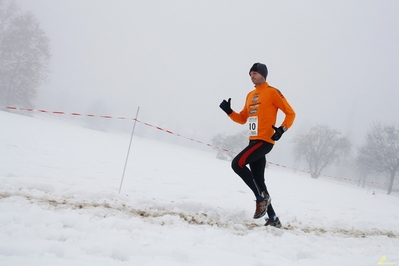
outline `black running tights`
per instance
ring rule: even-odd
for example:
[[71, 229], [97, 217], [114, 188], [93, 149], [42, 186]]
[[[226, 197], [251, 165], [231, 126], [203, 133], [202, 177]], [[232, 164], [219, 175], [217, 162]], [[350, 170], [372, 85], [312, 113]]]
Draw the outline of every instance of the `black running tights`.
[[[243, 150], [233, 159], [232, 164], [232, 168], [236, 174], [238, 174], [247, 185], [253, 192], [256, 197], [262, 195], [262, 191], [264, 191], [268, 194], [267, 188], [265, 184], [265, 180], [264, 175], [266, 164], [266, 155], [273, 149], [273, 144], [260, 140], [251, 140], [248, 146]], [[270, 214], [274, 214], [274, 211], [270, 204], [268, 211], [268, 215], [270, 209]], [[247, 167], [248, 163], [250, 168]]]

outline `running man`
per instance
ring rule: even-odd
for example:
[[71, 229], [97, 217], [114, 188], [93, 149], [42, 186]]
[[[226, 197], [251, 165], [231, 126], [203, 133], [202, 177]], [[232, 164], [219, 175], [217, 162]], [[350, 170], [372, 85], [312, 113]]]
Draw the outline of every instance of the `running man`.
[[[231, 108], [231, 99], [225, 100], [220, 104], [220, 108], [235, 122], [242, 124], [249, 123], [249, 145], [234, 158], [232, 162], [232, 168], [236, 174], [240, 176], [246, 184], [253, 192], [256, 198], [256, 208], [253, 219], [257, 219], [262, 217], [267, 213], [269, 218], [266, 221], [266, 226], [281, 227], [281, 223], [274, 210], [271, 204], [271, 198], [266, 186], [264, 175], [266, 164], [266, 156], [272, 149], [276, 141], [280, 139], [283, 134], [292, 125], [296, 115], [294, 111], [288, 102], [279, 90], [270, 86], [266, 81], [268, 73], [266, 65], [261, 63], [255, 63], [251, 68], [249, 72], [250, 77], [256, 88], [248, 93], [244, 107], [240, 113], [234, 112]], [[275, 126], [277, 118], [278, 108], [285, 114], [285, 119], [279, 127]]]

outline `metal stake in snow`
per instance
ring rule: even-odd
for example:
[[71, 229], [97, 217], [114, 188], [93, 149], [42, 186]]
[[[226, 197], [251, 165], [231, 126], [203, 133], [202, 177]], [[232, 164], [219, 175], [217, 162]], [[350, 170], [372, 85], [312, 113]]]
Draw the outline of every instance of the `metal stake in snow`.
[[136, 115], [132, 131], [130, 141], [128, 150], [125, 163], [123, 172], [121, 181], [119, 190], [119, 194], [120, 194], [124, 178], [125, 173], [128, 160], [130, 152], [132, 141], [134, 134], [136, 124], [139, 112], [140, 107], [138, 107], [136, 114]]

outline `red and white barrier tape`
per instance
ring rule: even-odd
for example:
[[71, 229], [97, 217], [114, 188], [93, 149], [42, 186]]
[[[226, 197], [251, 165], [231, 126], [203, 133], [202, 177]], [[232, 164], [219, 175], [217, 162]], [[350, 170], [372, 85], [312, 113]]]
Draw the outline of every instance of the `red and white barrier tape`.
[[135, 118], [124, 117], [120, 116], [99, 115], [89, 114], [83, 114], [74, 112], [70, 113], [61, 111], [50, 111], [42, 109], [24, 108], [9, 106], [6, 107], [6, 109], [32, 112], [45, 113], [59, 115], [70, 115], [76, 117], [80, 116], [83, 117], [93, 117], [109, 119], [131, 120], [141, 123], [147, 126], [152, 127], [158, 130], [163, 131], [170, 134], [201, 144], [221, 150], [225, 152], [230, 152], [229, 150], [215, 146], [211, 144], [202, 142], [203, 141], [196, 140], [192, 138], [186, 137], [177, 133], [175, 133], [169, 130], [141, 121]]
[[[41, 109], [25, 108], [15, 107], [11, 106], [7, 106], [6, 109], [11, 110], [15, 110], [32, 112], [45, 113], [59, 115], [69, 115], [77, 117], [79, 116], [86, 117], [94, 117], [107, 119], [111, 119], [130, 120], [136, 121], [145, 125], [170, 134], [201, 144], [226, 152], [236, 154], [238, 153], [230, 151], [227, 149], [218, 147], [208, 143], [204, 143], [204, 142], [180, 135], [171, 131], [139, 120], [135, 118], [131, 118], [118, 116], [117, 117], [113, 116], [105, 115], [83, 114], [74, 112], [70, 113], [65, 112], [61, 111], [49, 111]], [[319, 174], [322, 176], [340, 180], [345, 181], [356, 182], [359, 184], [385, 185], [388, 183], [373, 182], [373, 181], [368, 182], [347, 178], [343, 178], [327, 175]], [[270, 162], [267, 163], [275, 166], [293, 170], [301, 172], [308, 174], [313, 174], [309, 171], [303, 170], [290, 167]]]

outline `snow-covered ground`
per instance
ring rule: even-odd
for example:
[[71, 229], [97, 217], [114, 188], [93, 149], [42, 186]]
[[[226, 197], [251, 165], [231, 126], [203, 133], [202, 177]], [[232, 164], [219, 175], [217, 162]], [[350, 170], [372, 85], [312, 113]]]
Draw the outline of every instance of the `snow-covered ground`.
[[263, 227], [264, 219], [253, 220], [254, 198], [250, 191], [231, 169], [229, 162], [217, 160], [212, 152], [201, 151], [138, 137], [134, 137], [121, 194], [118, 193], [130, 138], [129, 134], [93, 131], [71, 123], [49, 118], [23, 116], [0, 111], [0, 183], [0, 265], [147, 265], [226, 265], [230, 266], [255, 265], [360, 265], [399, 264], [399, 197], [378, 191], [374, 194], [369, 190], [324, 179], [314, 180], [307, 175], [272, 166], [266, 170], [267, 182], [275, 209], [283, 224], [283, 229]]

